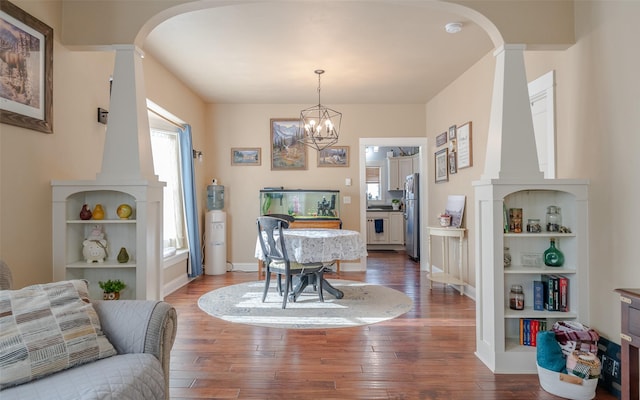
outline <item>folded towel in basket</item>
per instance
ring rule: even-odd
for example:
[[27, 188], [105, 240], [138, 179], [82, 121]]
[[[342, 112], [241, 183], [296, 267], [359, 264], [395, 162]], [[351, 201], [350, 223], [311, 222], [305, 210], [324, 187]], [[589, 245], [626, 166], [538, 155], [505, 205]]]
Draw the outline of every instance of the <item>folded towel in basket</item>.
[[383, 233], [383, 220], [381, 219], [375, 219], [374, 222], [375, 228], [375, 232], [378, 233]]

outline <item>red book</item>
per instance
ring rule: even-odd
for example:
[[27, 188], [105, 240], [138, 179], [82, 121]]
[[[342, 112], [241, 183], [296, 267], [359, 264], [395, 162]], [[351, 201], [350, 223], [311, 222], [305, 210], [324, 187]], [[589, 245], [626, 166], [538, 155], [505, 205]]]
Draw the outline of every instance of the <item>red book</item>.
[[532, 320], [531, 323], [531, 346], [536, 347], [536, 337], [539, 330], [539, 321], [537, 320]]
[[559, 284], [559, 311], [568, 312], [569, 310], [568, 286], [569, 284], [568, 278], [563, 276], [558, 276]]

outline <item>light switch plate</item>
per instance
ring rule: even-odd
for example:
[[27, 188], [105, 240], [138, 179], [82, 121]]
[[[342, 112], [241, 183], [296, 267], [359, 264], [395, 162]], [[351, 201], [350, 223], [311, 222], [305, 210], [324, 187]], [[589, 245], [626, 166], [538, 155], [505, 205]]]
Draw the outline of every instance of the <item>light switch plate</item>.
[[346, 178], [345, 181], [345, 185], [347, 186], [351, 186], [352, 182], [351, 178]]
[[346, 204], [351, 204], [351, 197], [349, 196], [344, 196], [343, 199], [343, 203]]

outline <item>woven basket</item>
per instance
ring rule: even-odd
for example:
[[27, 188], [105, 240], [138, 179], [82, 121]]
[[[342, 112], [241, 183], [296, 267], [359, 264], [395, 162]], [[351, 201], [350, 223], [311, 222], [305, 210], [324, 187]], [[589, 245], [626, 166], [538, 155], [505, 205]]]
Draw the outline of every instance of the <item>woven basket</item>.
[[597, 378], [591, 379], [582, 379], [576, 376], [555, 372], [544, 368], [537, 366], [540, 384], [545, 391], [557, 396], [572, 400], [588, 400], [594, 398], [598, 380]]

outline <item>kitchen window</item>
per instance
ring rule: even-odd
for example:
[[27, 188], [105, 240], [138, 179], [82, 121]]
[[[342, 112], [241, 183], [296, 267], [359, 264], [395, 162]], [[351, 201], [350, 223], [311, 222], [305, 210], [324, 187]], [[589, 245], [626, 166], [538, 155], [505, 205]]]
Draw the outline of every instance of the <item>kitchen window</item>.
[[381, 167], [366, 167], [366, 174], [367, 200], [381, 200], [381, 189], [380, 185], [381, 179]]

